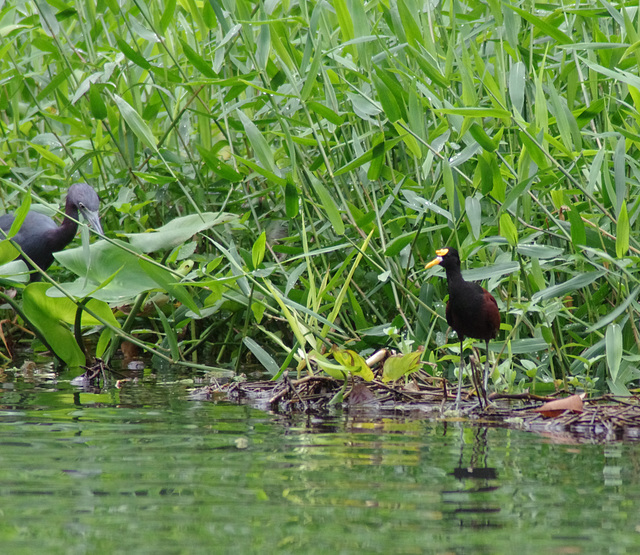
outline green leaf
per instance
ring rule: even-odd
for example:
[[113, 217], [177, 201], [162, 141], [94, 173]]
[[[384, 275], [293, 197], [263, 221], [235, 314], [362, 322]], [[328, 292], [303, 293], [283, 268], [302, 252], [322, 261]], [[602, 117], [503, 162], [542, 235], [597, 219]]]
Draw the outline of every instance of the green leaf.
[[99, 87], [94, 84], [90, 85], [89, 93], [90, 107], [92, 115], [95, 119], [103, 120], [107, 118], [107, 109], [104, 101], [102, 98]]
[[119, 37], [120, 36], [115, 35], [115, 39], [119, 49], [126, 57], [137, 65], [146, 70], [150, 70], [152, 66], [139, 52], [135, 50], [125, 41]]
[[[384, 151], [384, 135], [381, 133], [372, 138], [373, 149], [374, 153], [377, 151], [377, 156], [375, 153], [367, 172], [367, 178], [372, 181], [375, 181], [379, 179], [385, 162]], [[405, 136], [409, 136], [400, 128], [399, 134]]]
[[593, 194], [594, 191], [599, 178], [601, 174], [601, 166], [604, 159], [605, 150], [604, 148], [598, 150], [589, 169], [589, 181], [587, 187], [587, 193]]
[[516, 249], [518, 253], [524, 256], [527, 256], [538, 259], [547, 259], [561, 257], [564, 255], [564, 250], [558, 247], [535, 244], [519, 244]]
[[237, 216], [224, 212], [205, 212], [200, 214], [192, 214], [174, 219], [160, 228], [141, 233], [125, 233], [124, 236], [129, 238], [130, 244], [142, 252], [149, 253], [167, 249], [171, 249], [184, 243], [193, 236], [205, 230], [234, 220]]
[[505, 263], [495, 264], [488, 266], [482, 266], [468, 270], [462, 272], [464, 278], [469, 281], [480, 281], [495, 278], [499, 278], [503, 276], [512, 274], [520, 269], [520, 267], [516, 261]]
[[258, 159], [265, 169], [278, 176], [279, 172], [276, 166], [271, 148], [268, 143], [254, 123], [241, 111], [237, 110], [236, 112], [245, 130], [248, 139]]
[[56, 13], [51, 5], [47, 2], [39, 2], [37, 5], [37, 11], [39, 14], [41, 26], [41, 30], [51, 37], [57, 37], [60, 33], [60, 26], [56, 16]]
[[[560, 44], [572, 43], [573, 42], [570, 37], [549, 22], [538, 17], [532, 13], [510, 4], [506, 4], [506, 6], [518, 13], [521, 17], [538, 29], [540, 35], [551, 37]], [[561, 18], [555, 20], [559, 22], [565, 21]]]
[[443, 163], [443, 183], [449, 208], [456, 218], [459, 217], [459, 205], [457, 201], [456, 189], [452, 171], [450, 163], [445, 159]]
[[613, 157], [614, 167], [614, 176], [616, 200], [615, 211], [617, 217], [619, 217], [622, 206], [625, 204], [626, 190], [626, 173], [625, 150], [625, 139], [622, 135], [617, 142]]
[[347, 6], [345, 0], [335, 0], [333, 4], [342, 36], [342, 42], [346, 42], [351, 41], [354, 37], [354, 33], [353, 22]]
[[178, 361], [180, 358], [180, 350], [176, 332], [173, 326], [159, 306], [154, 303], [155, 308], [164, 330], [165, 334], [165, 339], [170, 348], [171, 356], [174, 361]]
[[583, 221], [580, 213], [575, 206], [572, 206], [569, 212], [569, 218], [571, 229], [571, 235], [572, 243], [575, 249], [579, 249], [579, 246], [586, 244], [586, 233]]
[[478, 144], [484, 149], [490, 152], [496, 151], [498, 145], [490, 138], [484, 130], [478, 123], [475, 122], [470, 125], [469, 131]]
[[403, 115], [395, 96], [378, 76], [374, 74], [373, 78], [373, 82], [376, 88], [378, 97], [384, 112], [390, 122], [395, 122], [401, 119]]
[[256, 46], [256, 57], [257, 67], [264, 71], [266, 70], [269, 59], [271, 44], [270, 25], [261, 25]]
[[508, 210], [514, 202], [519, 201], [523, 194], [531, 188], [532, 180], [530, 179], [525, 179], [511, 188], [508, 195], [504, 199], [500, 208], [500, 212], [504, 212]]
[[332, 327], [337, 329], [335, 322], [338, 317], [339, 313], [352, 281], [354, 274], [360, 263], [368, 246], [374, 231], [373, 229], [365, 239], [358, 251], [358, 252], [346, 278], [345, 278], [340, 291], [337, 296], [332, 310], [328, 318], [328, 320], [333, 323], [331, 325], [325, 324], [322, 329], [321, 333], [321, 337], [326, 337]]
[[259, 174], [265, 176], [269, 180], [273, 182], [282, 186], [286, 186], [286, 180], [280, 177], [274, 173], [266, 169], [262, 166], [252, 160], [247, 159], [240, 156], [234, 153], [234, 157], [238, 160], [252, 169]]
[[576, 150], [572, 139], [572, 135], [564, 105], [551, 79], [546, 85], [546, 86], [556, 119], [556, 123], [563, 143], [566, 147], [572, 150]]
[[523, 109], [526, 85], [525, 81], [526, 73], [526, 69], [524, 63], [520, 61], [513, 64], [509, 72], [509, 95], [513, 106], [518, 113], [521, 114]]
[[255, 242], [252, 248], [252, 260], [253, 268], [256, 269], [260, 266], [264, 258], [266, 245], [266, 233], [267, 232], [263, 231]]
[[[122, 303], [129, 302], [142, 292], [158, 288], [157, 284], [147, 275], [137, 263], [138, 257], [126, 250], [131, 250], [131, 246], [125, 243], [123, 248], [105, 240], [100, 240], [90, 246], [90, 269], [82, 247], [64, 250], [54, 254], [57, 261], [69, 270], [81, 277], [74, 282], [65, 284], [65, 290], [74, 296], [82, 298], [89, 295], [107, 302], [115, 302]], [[51, 295], [62, 295], [52, 290]]]
[[455, 222], [450, 212], [431, 202], [421, 197], [414, 192], [408, 189], [403, 189], [402, 194], [406, 197], [408, 207], [421, 213], [423, 213], [429, 210], [443, 217], [448, 221], [452, 223]]
[[149, 148], [154, 151], [157, 151], [157, 142], [151, 130], [147, 125], [139, 114], [123, 99], [114, 93], [113, 98], [124, 120], [138, 138], [140, 140]]
[[464, 107], [460, 108], [456, 108], [440, 109], [436, 111], [439, 113], [469, 117], [479, 117], [477, 118], [493, 117], [503, 119], [510, 119], [511, 113], [506, 110], [493, 108], [473, 107]]
[[595, 271], [582, 273], [565, 282], [548, 288], [542, 291], [537, 292], [532, 296], [532, 300], [535, 302], [542, 300], [546, 300], [575, 292], [577, 290], [589, 285], [607, 273], [606, 271], [602, 270], [600, 271]]
[[417, 48], [422, 45], [422, 32], [419, 25], [420, 17], [416, 17], [416, 14], [408, 7], [406, 0], [398, 0], [397, 7], [403, 28], [407, 41], [412, 47]]
[[298, 216], [299, 210], [299, 201], [298, 190], [294, 183], [289, 179], [287, 179], [285, 190], [285, 204], [286, 214], [288, 218], [292, 219]]
[[[290, 311], [284, 299], [279, 291], [267, 280], [265, 280], [265, 285], [278, 304], [290, 327], [297, 341], [300, 348], [304, 349], [307, 342], [306, 329], [295, 312]], [[315, 344], [315, 338], [308, 338]]]
[[465, 209], [474, 239], [479, 239], [481, 234], [482, 215], [480, 201], [476, 197], [468, 196], [465, 200]]
[[[17, 250], [11, 245], [9, 241], [0, 241], [0, 278], [17, 283], [27, 283], [29, 280], [29, 272], [28, 268], [23, 260], [14, 260], [19, 254]], [[3, 260], [7, 260], [11, 260], [8, 262], [3, 262]]]
[[620, 366], [622, 360], [623, 348], [622, 332], [621, 327], [617, 324], [611, 324], [607, 329], [605, 337], [606, 349], [606, 356], [607, 364], [612, 382], [616, 383]]
[[232, 167], [224, 162], [211, 151], [206, 149], [200, 145], [195, 145], [206, 164], [210, 169], [220, 177], [234, 183], [242, 181], [244, 176], [238, 172]]
[[70, 330], [69, 324], [59, 317], [61, 312], [75, 314], [76, 306], [69, 298], [55, 298], [46, 296], [46, 292], [50, 285], [45, 283], [31, 283], [23, 291], [23, 304], [22, 308], [31, 325], [37, 327], [51, 347], [55, 350], [56, 355], [70, 367], [78, 367], [85, 364], [86, 360], [83, 353]]
[[352, 374], [360, 377], [366, 381], [372, 381], [374, 377], [372, 370], [368, 367], [364, 358], [353, 350], [341, 350], [335, 344], [332, 348], [331, 352], [335, 360], [345, 368]]
[[636, 74], [618, 69], [610, 69], [591, 61], [586, 58], [578, 57], [579, 60], [588, 66], [592, 70], [612, 79], [615, 82], [621, 82], [636, 88], [636, 89], [640, 89], [640, 77]]
[[616, 256], [619, 258], [623, 258], [627, 253], [629, 249], [630, 227], [626, 204], [623, 201], [618, 218], [617, 224], [616, 243], [615, 241], [616, 251]]
[[244, 337], [243, 342], [260, 363], [262, 364], [269, 374], [273, 376], [277, 375], [280, 370], [279, 366], [275, 361], [255, 340], [249, 337]]
[[546, 169], [549, 165], [544, 147], [535, 140], [532, 140], [525, 132], [519, 132], [519, 136], [526, 149], [526, 151], [530, 156], [534, 163], [541, 169]]
[[138, 263], [146, 274], [163, 290], [188, 308], [196, 315], [200, 316], [200, 309], [193, 299], [193, 295], [185, 285], [179, 283], [178, 277], [169, 271], [150, 262], [139, 258]]
[[164, 11], [161, 18], [160, 23], [160, 28], [162, 31], [164, 33], [172, 20], [174, 16], [176, 5], [177, 0], [168, 0], [163, 4], [165, 4]]
[[500, 217], [500, 234], [505, 238], [512, 247], [515, 247], [518, 243], [518, 233], [516, 228], [509, 214], [505, 212], [503, 212]]
[[[30, 189], [24, 197], [22, 202], [14, 214], [14, 219], [10, 228], [6, 234], [6, 238], [13, 238], [19, 231], [31, 207], [31, 191]], [[4, 233], [0, 230], [0, 238], [4, 238]], [[14, 257], [9, 260], [13, 260]]]
[[[46, 283], [31, 283], [23, 291], [23, 310], [31, 325], [36, 326], [59, 357], [70, 367], [77, 367], [85, 364], [85, 357], [70, 329], [76, 320], [77, 304], [67, 297], [55, 297], [47, 294], [55, 288]], [[86, 311], [81, 312], [81, 326], [97, 326], [102, 325], [102, 320], [116, 327], [120, 327], [118, 322], [107, 304], [96, 299], [89, 299], [85, 307], [101, 319], [95, 318]]]
[[640, 286], [625, 297], [624, 301], [619, 304], [616, 308], [607, 314], [596, 323], [586, 329], [584, 333], [589, 334], [605, 326], [607, 326], [618, 318], [627, 311], [628, 307], [633, 303], [640, 292]]
[[418, 351], [400, 355], [393, 355], [386, 360], [383, 366], [383, 382], [395, 381], [409, 374], [418, 371], [420, 368], [420, 364], [421, 352]]
[[316, 113], [323, 117], [331, 123], [335, 125], [342, 125], [344, 122], [344, 117], [338, 115], [334, 111], [322, 104], [318, 102], [314, 101], [309, 101], [307, 104], [309, 108], [312, 112]]
[[411, 153], [416, 159], [420, 159], [422, 157], [422, 153], [420, 143], [416, 139], [411, 133], [406, 132], [406, 125], [403, 119], [399, 119], [398, 121], [393, 122], [393, 124], [396, 129], [402, 140], [408, 147]]
[[344, 223], [343, 223], [342, 218], [335, 202], [326, 187], [319, 182], [314, 184], [314, 188], [326, 213], [331, 223], [336, 234], [343, 235], [345, 231]]
[[41, 156], [41, 157], [50, 162], [56, 166], [60, 168], [65, 168], [66, 164], [62, 159], [44, 147], [29, 141], [29, 146], [38, 152]]
[[385, 256], [389, 257], [393, 257], [397, 255], [408, 245], [413, 242], [416, 236], [417, 230], [412, 232], [406, 233], [399, 236], [392, 240], [388, 245], [384, 253]]
[[213, 69], [211, 64], [205, 60], [187, 43], [180, 38], [180, 42], [184, 53], [187, 58], [196, 69], [206, 77], [215, 79], [219, 77]]
[[353, 170], [369, 162], [374, 158], [382, 155], [380, 149], [382, 144], [385, 153], [401, 141], [403, 140], [402, 137], [396, 137], [394, 138], [375, 145], [365, 153], [336, 171], [334, 176], [337, 177]]
[[345, 380], [348, 376], [348, 369], [341, 364], [336, 364], [329, 362], [328, 358], [314, 350], [309, 353], [309, 358], [315, 362], [318, 366], [330, 376], [338, 380]]

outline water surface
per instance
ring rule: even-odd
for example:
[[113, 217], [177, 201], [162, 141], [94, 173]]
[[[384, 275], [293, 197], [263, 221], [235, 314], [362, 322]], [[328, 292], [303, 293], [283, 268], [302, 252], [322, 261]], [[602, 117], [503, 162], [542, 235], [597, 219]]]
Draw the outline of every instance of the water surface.
[[64, 380], [37, 383], [20, 380], [5, 383], [0, 396], [0, 542], [3, 553], [425, 553], [443, 554], [640, 553], [640, 446], [633, 444], [598, 445], [571, 443], [566, 438], [546, 437], [500, 428], [481, 428], [458, 422], [437, 422], [400, 416], [382, 418], [374, 414], [337, 412], [323, 418], [275, 416], [243, 406], [189, 401], [187, 385], [139, 383], [97, 394], [80, 392]]

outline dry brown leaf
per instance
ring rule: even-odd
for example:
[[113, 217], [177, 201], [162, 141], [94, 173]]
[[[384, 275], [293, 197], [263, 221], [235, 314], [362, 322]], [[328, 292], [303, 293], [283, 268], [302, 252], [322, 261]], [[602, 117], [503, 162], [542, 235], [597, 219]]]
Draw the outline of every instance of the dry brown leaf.
[[583, 400], [584, 394], [577, 394], [569, 397], [548, 402], [534, 410], [535, 412], [539, 412], [545, 417], [549, 418], [556, 417], [567, 411], [578, 413], [583, 413]]
[[349, 406], [364, 404], [369, 403], [375, 400], [375, 396], [364, 383], [358, 383], [354, 385], [348, 399]]

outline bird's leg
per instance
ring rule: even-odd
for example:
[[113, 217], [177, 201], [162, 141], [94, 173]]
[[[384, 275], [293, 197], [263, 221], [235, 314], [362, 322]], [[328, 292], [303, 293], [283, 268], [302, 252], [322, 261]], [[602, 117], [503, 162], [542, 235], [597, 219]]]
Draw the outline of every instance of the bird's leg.
[[458, 410], [461, 398], [461, 386], [463, 378], [463, 369], [464, 365], [463, 358], [463, 345], [464, 337], [460, 337], [460, 356], [459, 371], [457, 393], [456, 397], [455, 406], [456, 410]]
[[471, 372], [473, 384], [476, 390], [478, 398], [478, 402], [481, 408], [485, 407], [487, 403], [483, 403], [483, 398], [486, 402], [486, 397], [485, 393], [482, 389], [482, 382], [478, 374], [477, 369], [475, 363], [475, 354], [470, 357]]
[[485, 394], [485, 401], [486, 399], [486, 394], [488, 385], [489, 365], [490, 367], [489, 358], [489, 340], [486, 340], [486, 359], [484, 371], [483, 386]]

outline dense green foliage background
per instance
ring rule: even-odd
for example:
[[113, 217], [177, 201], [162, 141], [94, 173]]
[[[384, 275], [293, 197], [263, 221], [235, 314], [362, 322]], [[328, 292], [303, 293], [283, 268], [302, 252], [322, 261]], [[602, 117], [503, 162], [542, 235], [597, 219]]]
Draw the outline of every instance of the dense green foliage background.
[[[501, 387], [568, 376], [575, 384], [607, 386], [619, 394], [638, 374], [638, 250], [640, 107], [640, 16], [637, 3], [567, 2], [561, 5], [489, 1], [444, 2], [336, 0], [332, 2], [160, 1], [50, 2], [5, 2], [0, 12], [0, 158], [2, 210], [14, 210], [31, 190], [33, 202], [61, 203], [69, 183], [85, 179], [100, 192], [106, 241], [101, 241], [84, 285], [65, 285], [86, 272], [86, 250], [60, 260], [67, 270], [50, 272], [73, 299], [90, 295], [122, 309], [98, 342], [98, 355], [111, 356], [114, 336], [125, 335], [171, 361], [241, 366], [252, 354], [273, 374], [329, 341], [363, 352], [407, 338], [425, 346], [425, 360], [438, 361], [438, 374], [456, 366], [455, 336], [446, 350], [445, 283], [440, 270], [422, 271], [437, 247], [458, 247], [473, 279], [482, 280], [498, 301], [504, 322], [495, 349], [501, 354], [492, 380]], [[176, 227], [147, 245], [144, 233], [174, 221]], [[161, 264], [138, 262], [140, 255]]]

